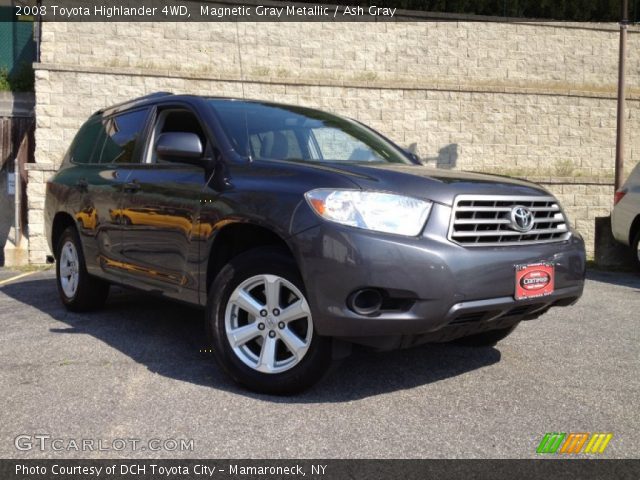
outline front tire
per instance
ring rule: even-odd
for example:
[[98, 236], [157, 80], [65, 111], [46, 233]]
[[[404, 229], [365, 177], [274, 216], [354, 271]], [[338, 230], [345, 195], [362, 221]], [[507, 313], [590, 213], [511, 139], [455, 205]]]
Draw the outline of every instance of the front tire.
[[472, 347], [489, 347], [494, 346], [501, 340], [505, 338], [513, 332], [519, 324], [517, 322], [516, 324], [506, 328], [491, 330], [473, 335], [463, 337], [453, 340], [453, 343], [460, 345]]
[[88, 274], [79, 236], [75, 228], [69, 226], [63, 233], [57, 244], [56, 257], [56, 275], [58, 291], [62, 302], [69, 311], [80, 312], [94, 310], [100, 308], [104, 305], [109, 291], [109, 284]]
[[303, 283], [293, 259], [281, 249], [268, 247], [252, 250], [235, 257], [220, 271], [210, 289], [207, 306], [207, 325], [213, 346], [213, 352], [219, 364], [237, 382], [256, 392], [277, 395], [293, 394], [305, 390], [321, 379], [331, 364], [331, 344], [329, 339], [318, 335], [315, 330]]
[[635, 270], [640, 272], [640, 230], [638, 230], [633, 241], [631, 245]]

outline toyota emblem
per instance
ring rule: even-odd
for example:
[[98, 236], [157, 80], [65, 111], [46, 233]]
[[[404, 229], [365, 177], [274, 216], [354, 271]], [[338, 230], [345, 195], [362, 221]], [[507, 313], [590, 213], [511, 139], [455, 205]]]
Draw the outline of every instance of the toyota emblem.
[[530, 209], [523, 206], [516, 206], [512, 208], [510, 215], [510, 226], [515, 230], [522, 232], [526, 232], [530, 231], [533, 227], [533, 215]]

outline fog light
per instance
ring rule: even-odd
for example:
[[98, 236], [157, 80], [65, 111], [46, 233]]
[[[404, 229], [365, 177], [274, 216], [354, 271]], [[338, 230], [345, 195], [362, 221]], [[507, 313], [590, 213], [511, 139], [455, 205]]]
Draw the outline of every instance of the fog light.
[[371, 315], [379, 312], [382, 305], [383, 298], [381, 292], [375, 289], [361, 289], [351, 294], [347, 301], [347, 305], [351, 310], [360, 315]]

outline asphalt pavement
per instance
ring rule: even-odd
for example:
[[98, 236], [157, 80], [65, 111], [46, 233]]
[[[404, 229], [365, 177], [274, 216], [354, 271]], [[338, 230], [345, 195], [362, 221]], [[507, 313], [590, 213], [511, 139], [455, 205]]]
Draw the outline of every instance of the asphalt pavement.
[[[289, 399], [257, 395], [237, 387], [222, 374], [207, 349], [201, 311], [134, 292], [115, 288], [104, 310], [90, 314], [70, 314], [59, 303], [52, 271], [37, 272], [0, 287], [0, 458], [176, 458], [530, 458], [546, 432], [611, 432], [613, 436], [602, 458], [637, 458], [640, 447], [640, 275], [590, 271], [584, 296], [576, 306], [554, 309], [538, 320], [526, 322], [495, 348], [472, 348], [449, 345], [428, 345], [405, 351], [377, 353], [359, 349], [335, 367], [325, 380], [306, 393]], [[2, 272], [0, 280], [11, 278], [10, 272]]]

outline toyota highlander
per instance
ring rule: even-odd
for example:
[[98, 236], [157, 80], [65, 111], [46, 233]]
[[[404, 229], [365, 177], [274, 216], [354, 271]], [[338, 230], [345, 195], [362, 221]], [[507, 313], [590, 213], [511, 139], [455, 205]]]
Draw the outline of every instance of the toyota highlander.
[[45, 220], [50, 245], [56, 259], [57, 285], [61, 300], [70, 311], [88, 311], [102, 306], [112, 283], [123, 285], [203, 307], [213, 352], [221, 367], [236, 381], [260, 393], [287, 394], [305, 389], [321, 378], [333, 359], [342, 356], [354, 342], [382, 350], [408, 347], [431, 342], [456, 342], [471, 346], [490, 346], [510, 334], [521, 321], [535, 319], [551, 308], [572, 305], [582, 295], [585, 271], [585, 245], [554, 196], [538, 185], [511, 178], [428, 168], [386, 137], [356, 121], [313, 109], [266, 102], [157, 93], [98, 111], [83, 124], [47, 188]]

